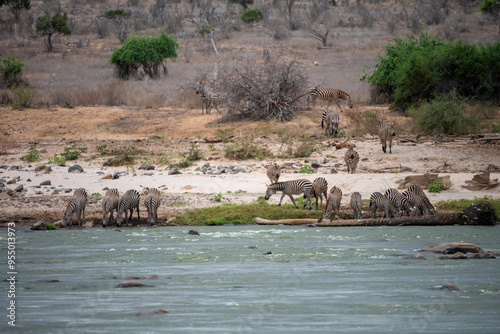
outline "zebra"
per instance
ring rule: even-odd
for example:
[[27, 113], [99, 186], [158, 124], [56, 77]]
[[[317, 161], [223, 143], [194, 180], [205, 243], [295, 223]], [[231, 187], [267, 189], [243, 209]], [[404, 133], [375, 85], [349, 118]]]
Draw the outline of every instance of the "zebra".
[[74, 191], [73, 196], [68, 204], [63, 217], [63, 226], [72, 225], [72, 218], [74, 213], [76, 212], [77, 216], [78, 225], [81, 226], [81, 218], [85, 221], [85, 207], [87, 203], [88, 198], [88, 194], [84, 188], [79, 188]]
[[372, 213], [372, 218], [375, 219], [376, 217], [376, 213], [377, 209], [385, 211], [384, 218], [392, 218], [395, 216], [400, 217], [399, 213], [394, 207], [389, 200], [389, 199], [379, 192], [373, 192], [370, 197], [370, 205]]
[[348, 149], [345, 154], [344, 157], [345, 162], [346, 162], [348, 174], [354, 174], [356, 170], [358, 162], [359, 162], [359, 155], [354, 149], [354, 145], [350, 144], [348, 147]]
[[383, 152], [386, 153], [387, 141], [389, 144], [389, 150], [392, 155], [392, 143], [393, 137], [396, 137], [393, 124], [391, 123], [383, 123], [379, 125], [378, 132], [379, 138], [381, 139], [382, 147]]
[[328, 136], [328, 132], [330, 132], [329, 134], [334, 136], [335, 138], [338, 134], [339, 124], [339, 116], [338, 114], [335, 110], [327, 109], [323, 112], [322, 117], [321, 125], [322, 129], [325, 128], [325, 135]]
[[[132, 218], [134, 208], [137, 208], [138, 219], [140, 219], [139, 210], [140, 193], [136, 190], [132, 189], [126, 192], [120, 199], [119, 201], [117, 217], [117, 221], [116, 225], [120, 227], [124, 219], [125, 221], [125, 226], [129, 227], [128, 226], [128, 220]], [[127, 211], [130, 211], [130, 215], [127, 214]]]
[[268, 186], [266, 191], [265, 198], [267, 200], [274, 194], [278, 191], [283, 192], [278, 205], [279, 207], [285, 195], [289, 196], [296, 208], [298, 208], [292, 195], [304, 194], [304, 198], [306, 198], [306, 202], [304, 205], [304, 209], [309, 202], [309, 210], [313, 209], [312, 208], [312, 197], [311, 199], [312, 182], [308, 180], [304, 179], [299, 179], [295, 180], [274, 183]]
[[321, 88], [317, 86], [309, 90], [308, 101], [308, 109], [309, 105], [310, 99], [312, 99], [314, 108], [316, 104], [316, 99], [324, 100], [325, 101], [329, 101], [327, 109], [329, 107], [330, 103], [335, 101], [341, 112], [343, 112], [340, 105], [339, 100], [345, 100], [347, 104], [350, 108], [354, 108], [353, 107], [350, 95], [343, 91], [339, 89], [325, 88]]
[[200, 95], [202, 102], [202, 115], [205, 109], [206, 114], [211, 115], [212, 104], [220, 115], [221, 113], [218, 107], [219, 105], [227, 100], [227, 94], [223, 93], [212, 93], [207, 90], [203, 87], [202, 87], [200, 83], [197, 83], [196, 88], [196, 94]]
[[353, 210], [354, 214], [354, 219], [362, 219], [362, 207], [361, 194], [358, 192], [353, 192], [351, 196], [350, 205]]
[[408, 189], [408, 192], [411, 192], [417, 194], [421, 196], [427, 209], [429, 213], [429, 214], [433, 215], [437, 212], [436, 211], [434, 207], [430, 202], [430, 201], [420, 186], [416, 184], [412, 185], [410, 185]]
[[390, 188], [386, 190], [385, 195], [389, 200], [396, 210], [400, 212], [401, 216], [409, 216], [414, 214], [415, 213], [415, 209], [414, 207], [407, 198], [396, 189], [394, 188]]
[[281, 167], [276, 163], [270, 163], [272, 164], [268, 165], [267, 170], [266, 169], [267, 176], [271, 182], [271, 184], [276, 183], [277, 183], [281, 174]]
[[425, 203], [425, 201], [421, 195], [408, 191], [404, 191], [402, 194], [414, 208], [415, 214], [416, 216], [430, 214], [429, 210]]
[[156, 221], [158, 208], [161, 204], [161, 194], [159, 190], [155, 188], [147, 188], [147, 193], [144, 202], [144, 206], [145, 204], [148, 214], [148, 224], [151, 226], [155, 225]]
[[113, 211], [115, 210], [118, 211], [119, 195], [118, 189], [114, 188], [108, 190], [107, 191], [102, 201], [103, 217], [103, 227], [106, 227], [109, 220], [113, 223], [114, 223]]
[[332, 212], [336, 213], [335, 214], [335, 218], [338, 219], [339, 217], [340, 209], [340, 205], [342, 197], [342, 193], [341, 189], [336, 187], [337, 186], [333, 186], [330, 191], [324, 211], [322, 220], [330, 220]]
[[311, 197], [315, 197], [316, 199], [316, 210], [318, 210], [318, 197], [320, 198], [321, 202], [321, 207], [323, 207], [322, 200], [323, 202], [323, 194], [325, 198], [325, 202], [327, 199], [328, 187], [328, 183], [326, 179], [322, 177], [318, 177], [313, 181], [311, 193]]

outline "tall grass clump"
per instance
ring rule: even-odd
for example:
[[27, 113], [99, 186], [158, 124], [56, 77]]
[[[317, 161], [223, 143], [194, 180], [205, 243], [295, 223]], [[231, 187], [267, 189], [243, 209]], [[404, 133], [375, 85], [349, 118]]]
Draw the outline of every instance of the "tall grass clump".
[[426, 33], [422, 33], [418, 36], [408, 35], [406, 39], [395, 37], [394, 42], [386, 46], [384, 55], [378, 55], [378, 61], [371, 74], [365, 73], [361, 80], [370, 83], [378, 95], [386, 95], [392, 103], [392, 108], [405, 109], [422, 101], [429, 101], [436, 97], [448, 94], [455, 90], [458, 95], [477, 100], [500, 100], [500, 41], [493, 44], [479, 45], [473, 45], [461, 40], [448, 42], [436, 36], [431, 36]]
[[423, 103], [420, 107], [412, 108], [411, 113], [416, 117], [419, 128], [422, 132], [430, 134], [440, 133], [447, 134], [468, 134], [479, 130], [479, 121], [477, 117], [467, 112], [467, 103], [464, 97], [460, 97], [455, 91], [447, 95], [438, 97], [432, 101]]

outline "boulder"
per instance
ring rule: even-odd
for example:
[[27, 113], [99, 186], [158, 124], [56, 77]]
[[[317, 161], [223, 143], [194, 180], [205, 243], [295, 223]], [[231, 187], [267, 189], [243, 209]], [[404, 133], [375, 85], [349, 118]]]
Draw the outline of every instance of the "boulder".
[[19, 192], [23, 191], [24, 188], [23, 185], [21, 185], [17, 186], [14, 190], [15, 192]]
[[454, 254], [458, 252], [466, 253], [470, 252], [471, 253], [480, 253], [485, 251], [479, 246], [471, 243], [453, 242], [448, 242], [450, 243], [433, 244], [420, 251], [430, 251], [436, 253], [450, 254]]
[[453, 254], [447, 254], [439, 256], [438, 259], [444, 260], [449, 259], [467, 259], [467, 257], [464, 253], [460, 252], [457, 252]]
[[44, 222], [40, 220], [40, 221], [37, 222], [32, 225], [31, 230], [47, 230], [47, 228]]
[[138, 287], [153, 287], [152, 285], [148, 285], [144, 283], [137, 281], [124, 281], [117, 285], [117, 287], [125, 288]]
[[51, 166], [47, 166], [47, 168], [45, 170], [44, 174], [50, 174], [52, 171], [52, 167]]
[[102, 177], [100, 178], [103, 179], [113, 179], [113, 175], [111, 174], [107, 174]]
[[175, 167], [172, 168], [168, 173], [168, 175], [173, 175], [182, 174], [182, 172], [178, 169], [179, 168], [175, 166]]
[[198, 232], [194, 230], [190, 230], [188, 233], [188, 234], [193, 235], [200, 235], [199, 232]]
[[44, 180], [46, 181], [42, 181], [40, 184], [40, 186], [50, 186], [51, 184], [51, 180]]
[[460, 290], [457, 285], [451, 283], [447, 283], [440, 287], [440, 290], [457, 291]]
[[68, 173], [83, 173], [84, 171], [82, 167], [80, 165], [76, 164], [68, 168]]

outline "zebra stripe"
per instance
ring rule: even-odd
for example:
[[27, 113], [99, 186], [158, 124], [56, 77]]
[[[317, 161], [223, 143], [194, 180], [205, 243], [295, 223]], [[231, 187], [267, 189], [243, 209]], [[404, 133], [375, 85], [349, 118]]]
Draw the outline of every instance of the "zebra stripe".
[[119, 194], [118, 189], [114, 188], [107, 190], [106, 194], [102, 201], [103, 217], [103, 227], [106, 227], [108, 222], [111, 220], [112, 223], [114, 223], [113, 211], [118, 209], [119, 198]]
[[312, 182], [308, 180], [304, 179], [280, 182], [275, 183], [268, 186], [266, 191], [265, 198], [267, 200], [274, 194], [278, 191], [283, 192], [278, 205], [279, 207], [285, 195], [289, 196], [296, 208], [298, 208], [292, 195], [304, 194], [304, 198], [306, 198], [306, 202], [304, 205], [304, 209], [309, 202], [309, 210], [313, 209], [312, 208], [312, 197], [311, 199]]
[[419, 216], [422, 215], [426, 215], [430, 213], [427, 207], [423, 198], [418, 194], [413, 193], [408, 191], [404, 191], [402, 194], [414, 208], [415, 212], [415, 215]]
[[322, 129], [325, 128], [325, 135], [328, 136], [328, 132], [335, 137], [337, 136], [339, 127], [339, 116], [338, 114], [335, 110], [327, 109], [323, 112], [322, 117], [321, 125]]
[[356, 170], [358, 162], [359, 162], [359, 154], [354, 150], [354, 146], [353, 145], [349, 145], [344, 157], [347, 166], [348, 174], [354, 174]]
[[388, 188], [390, 189], [386, 190], [385, 195], [398, 212], [402, 215], [400, 216], [405, 216], [405, 215], [409, 217], [410, 215], [414, 214], [415, 210], [413, 206], [408, 200], [407, 198], [400, 193], [397, 189], [393, 188]]
[[161, 194], [159, 190], [155, 188], [149, 188], [146, 197], [144, 201], [144, 206], [145, 204], [148, 214], [148, 224], [151, 226], [155, 225], [156, 221], [158, 208], [161, 204]]
[[320, 198], [321, 202], [321, 207], [323, 207], [322, 200], [323, 202], [323, 194], [325, 198], [326, 201], [327, 199], [328, 187], [328, 183], [326, 179], [322, 177], [319, 177], [314, 180], [312, 185], [311, 196], [315, 198], [316, 198], [316, 210], [318, 210], [318, 197]]
[[267, 167], [266, 174], [267, 172], [267, 176], [271, 182], [272, 183], [277, 183], [281, 174], [281, 170], [280, 166], [276, 163], [272, 163]]
[[353, 210], [354, 214], [354, 219], [362, 219], [362, 201], [361, 194], [358, 192], [353, 192], [351, 196], [350, 205]]
[[340, 105], [339, 100], [345, 100], [348, 106], [351, 108], [353, 107], [350, 95], [343, 91], [339, 89], [326, 88], [314, 87], [309, 91], [308, 100], [308, 109], [309, 107], [309, 100], [312, 99], [314, 108], [316, 104], [316, 99], [325, 101], [329, 101], [327, 109], [331, 102], [336, 102], [341, 112], [343, 112]]
[[333, 186], [330, 191], [325, 208], [325, 211], [324, 211], [322, 220], [331, 220], [331, 215], [334, 211], [335, 215], [335, 219], [339, 218], [340, 209], [340, 205], [342, 197], [342, 193], [341, 189], [336, 187], [337, 186]]
[[212, 93], [207, 90], [198, 83], [196, 87], [196, 92], [200, 97], [202, 101], [202, 115], [204, 112], [204, 107], [206, 113], [210, 115], [212, 106], [214, 106], [219, 114], [221, 114], [220, 110], [219, 110], [218, 106], [227, 100], [228, 96], [226, 93]]
[[73, 196], [68, 204], [63, 217], [63, 226], [72, 225], [72, 218], [74, 213], [76, 212], [77, 216], [78, 225], [81, 226], [81, 218], [85, 219], [85, 207], [87, 203], [88, 195], [84, 188], [79, 188], [74, 191]]
[[384, 213], [384, 218], [393, 218], [394, 216], [399, 217], [399, 214], [387, 197], [385, 197], [382, 193], [378, 192], [373, 192], [370, 197], [370, 205], [372, 213], [372, 218], [375, 219], [376, 217], [376, 213], [377, 209], [382, 211], [383, 209]]
[[392, 153], [392, 141], [394, 136], [395, 138], [396, 134], [395, 133], [393, 124], [391, 124], [383, 123], [379, 125], [378, 132], [379, 138], [381, 139], [382, 147], [383, 152], [386, 153], [387, 141], [389, 144], [389, 148], [391, 155]]
[[421, 196], [427, 209], [429, 213], [429, 214], [433, 215], [437, 212], [436, 211], [434, 207], [431, 203], [427, 196], [420, 186], [416, 184], [412, 185], [410, 185], [408, 189], [408, 192], [414, 193], [419, 195]]
[[[128, 220], [132, 218], [134, 208], [136, 208], [138, 216], [138, 219], [140, 219], [139, 210], [140, 193], [132, 188], [131, 190], [129, 190], [120, 198], [118, 207], [117, 220], [117, 226], [120, 226], [125, 218], [125, 226], [129, 227], [128, 226]], [[127, 211], [130, 211], [130, 217], [127, 213]]]

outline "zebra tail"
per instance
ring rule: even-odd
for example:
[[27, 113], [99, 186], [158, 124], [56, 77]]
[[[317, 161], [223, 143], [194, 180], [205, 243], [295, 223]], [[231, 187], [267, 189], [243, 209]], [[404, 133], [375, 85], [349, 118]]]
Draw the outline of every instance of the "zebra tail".
[[324, 124], [325, 120], [323, 119], [322, 118], [321, 125], [322, 130], [324, 128]]

